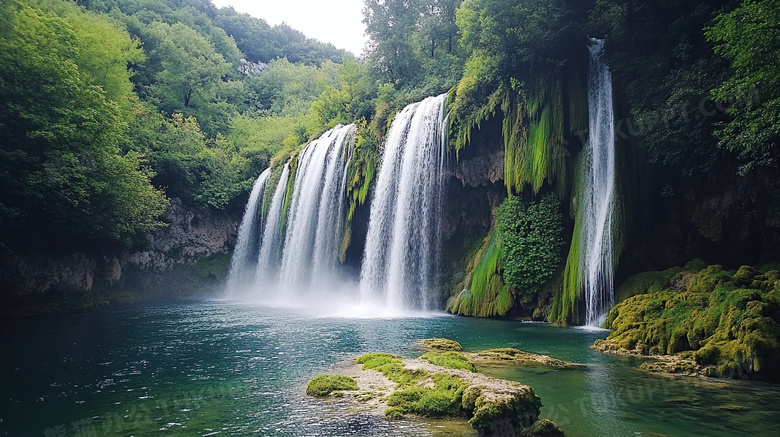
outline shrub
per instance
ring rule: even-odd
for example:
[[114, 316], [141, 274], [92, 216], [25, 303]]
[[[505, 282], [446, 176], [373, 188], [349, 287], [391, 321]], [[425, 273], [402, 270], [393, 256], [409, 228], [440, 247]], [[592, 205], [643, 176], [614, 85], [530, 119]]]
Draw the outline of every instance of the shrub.
[[532, 294], [551, 277], [561, 261], [561, 250], [563, 245], [562, 232], [562, 216], [560, 202], [554, 194], [547, 194], [539, 202], [526, 205], [517, 197], [510, 197], [504, 201], [498, 210], [497, 224], [503, 258], [504, 280], [519, 291]]

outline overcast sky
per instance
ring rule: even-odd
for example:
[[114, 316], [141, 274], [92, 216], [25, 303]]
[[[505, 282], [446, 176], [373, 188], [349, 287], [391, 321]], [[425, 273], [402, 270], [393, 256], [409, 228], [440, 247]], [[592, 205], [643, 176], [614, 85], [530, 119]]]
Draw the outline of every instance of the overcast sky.
[[362, 22], [362, 14], [363, 0], [212, 0], [217, 7], [233, 6], [235, 10], [266, 20], [270, 25], [275, 25], [285, 22], [291, 27], [300, 31], [308, 37], [331, 43], [336, 47], [345, 49], [358, 56], [361, 55], [366, 39], [364, 34], [365, 28]]

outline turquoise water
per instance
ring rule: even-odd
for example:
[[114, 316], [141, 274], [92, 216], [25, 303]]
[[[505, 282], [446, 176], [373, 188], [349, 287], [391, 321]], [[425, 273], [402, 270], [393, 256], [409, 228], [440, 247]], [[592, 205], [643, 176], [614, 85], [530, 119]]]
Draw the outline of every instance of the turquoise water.
[[693, 436], [776, 435], [780, 430], [780, 387], [761, 383], [665, 377], [640, 371], [636, 359], [603, 355], [587, 347], [606, 333], [552, 327], [547, 325], [445, 316], [416, 318], [358, 319], [313, 316], [297, 311], [215, 301], [188, 301], [126, 308], [104, 313], [4, 319], [0, 349], [0, 436], [203, 435], [431, 435], [430, 429], [414, 421], [388, 422], [380, 418], [352, 415], [338, 402], [324, 405], [303, 395], [307, 379], [357, 355], [372, 351], [386, 351], [412, 357], [420, 354], [413, 344], [420, 339], [440, 336], [459, 340], [465, 348], [513, 347], [587, 365], [583, 370], [550, 371], [545, 369], [481, 368], [486, 373], [531, 384], [543, 400], [542, 415], [556, 421], [570, 436]]

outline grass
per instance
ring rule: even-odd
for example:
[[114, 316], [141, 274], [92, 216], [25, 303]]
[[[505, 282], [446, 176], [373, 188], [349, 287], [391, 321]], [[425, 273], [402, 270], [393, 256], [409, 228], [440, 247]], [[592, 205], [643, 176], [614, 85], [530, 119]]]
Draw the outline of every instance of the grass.
[[423, 370], [409, 370], [404, 367], [402, 358], [395, 355], [384, 353], [369, 353], [363, 355], [356, 360], [356, 364], [363, 364], [363, 370], [373, 369], [378, 371], [394, 382], [400, 385], [410, 385], [417, 382], [426, 377], [429, 374]]
[[427, 352], [419, 358], [425, 360], [432, 364], [452, 369], [458, 370], [460, 369], [472, 372], [477, 372], [475, 367], [464, 354], [454, 351], [450, 351], [442, 353]]

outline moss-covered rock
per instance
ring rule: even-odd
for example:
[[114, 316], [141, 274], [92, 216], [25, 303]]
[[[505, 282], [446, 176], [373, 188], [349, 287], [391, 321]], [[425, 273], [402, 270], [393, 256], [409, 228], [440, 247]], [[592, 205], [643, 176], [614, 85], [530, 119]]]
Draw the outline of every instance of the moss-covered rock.
[[471, 355], [471, 360], [479, 364], [494, 364], [509, 363], [518, 365], [533, 366], [545, 366], [560, 369], [576, 368], [581, 367], [581, 365], [570, 363], [545, 355], [535, 354], [512, 348], [497, 348], [478, 352]]
[[594, 344], [595, 349], [610, 352], [623, 351], [644, 355], [668, 355], [679, 354], [699, 366], [696, 372], [685, 363], [657, 365], [649, 364], [645, 367], [651, 370], [681, 373], [702, 373], [703, 368], [716, 368], [717, 372], [709, 370], [704, 373], [727, 377], [778, 380], [780, 375], [780, 276], [771, 270], [762, 274], [759, 269], [743, 266], [735, 272], [728, 272], [717, 264], [703, 269], [692, 278], [684, 291], [669, 289], [634, 296], [615, 306], [607, 316], [607, 325], [612, 331], [607, 339]]
[[[409, 415], [428, 417], [464, 417], [469, 419], [469, 424], [481, 434], [488, 435], [498, 426], [518, 431], [533, 424], [538, 418], [542, 403], [531, 387], [515, 382], [492, 378], [460, 366], [464, 361], [474, 367], [466, 358], [472, 355], [453, 351], [441, 353], [427, 353], [421, 359], [404, 360], [395, 355], [379, 353], [365, 354], [355, 361], [362, 365], [359, 379], [364, 386], [367, 380], [377, 376], [362, 376], [362, 372], [369, 371], [379, 372], [395, 384], [389, 387], [389, 391], [378, 397], [372, 392], [372, 402], [377, 404], [389, 419], [397, 419]], [[441, 358], [457, 361], [458, 365], [446, 366], [435, 364]], [[363, 394], [357, 393], [354, 397], [359, 400]]]
[[309, 396], [320, 397], [327, 397], [332, 393], [336, 394], [344, 390], [357, 390], [358, 388], [356, 381], [352, 378], [344, 375], [324, 374], [315, 376], [307, 385], [306, 392]]
[[431, 338], [423, 340], [423, 346], [427, 348], [446, 351], [462, 351], [463, 349], [460, 343], [456, 341], [444, 338]]

